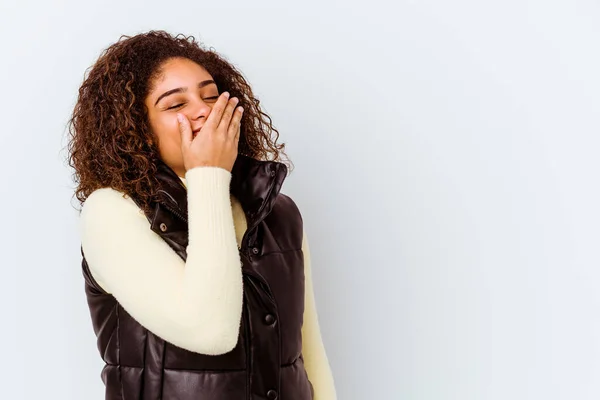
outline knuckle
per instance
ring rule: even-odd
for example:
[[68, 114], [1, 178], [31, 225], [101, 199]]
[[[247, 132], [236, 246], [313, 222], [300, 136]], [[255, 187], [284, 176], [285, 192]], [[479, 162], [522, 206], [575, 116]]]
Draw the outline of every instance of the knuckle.
[[224, 107], [221, 105], [215, 105], [212, 111], [214, 113], [217, 115], [222, 112]]

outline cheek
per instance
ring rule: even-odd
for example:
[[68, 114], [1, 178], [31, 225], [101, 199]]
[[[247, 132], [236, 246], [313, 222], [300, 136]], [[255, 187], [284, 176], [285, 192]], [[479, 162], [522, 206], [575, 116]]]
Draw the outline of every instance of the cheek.
[[156, 115], [150, 118], [150, 125], [154, 135], [158, 142], [158, 149], [162, 158], [171, 162], [177, 163], [182, 156], [181, 151], [181, 135], [179, 132], [178, 124], [175, 115], [171, 116]]
[[174, 141], [180, 143], [180, 135], [177, 120], [175, 116], [162, 116], [159, 118], [157, 118], [152, 121], [151, 124], [153, 131], [157, 137], [161, 140], [166, 143]]

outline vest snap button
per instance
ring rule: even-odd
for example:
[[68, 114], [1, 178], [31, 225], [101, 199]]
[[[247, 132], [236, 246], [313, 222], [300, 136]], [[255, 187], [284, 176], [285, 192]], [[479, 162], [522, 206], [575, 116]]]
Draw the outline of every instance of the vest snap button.
[[259, 253], [259, 249], [256, 247], [254, 247], [253, 246], [252, 251], [254, 254], [258, 254]]
[[271, 324], [275, 321], [275, 317], [271, 314], [267, 314], [264, 319], [265, 322], [270, 325]]
[[166, 224], [165, 223], [161, 223], [160, 226], [160, 228], [162, 232], [166, 232], [167, 228]]
[[278, 396], [277, 391], [270, 389], [267, 393], [267, 397], [269, 400], [273, 400], [277, 399]]

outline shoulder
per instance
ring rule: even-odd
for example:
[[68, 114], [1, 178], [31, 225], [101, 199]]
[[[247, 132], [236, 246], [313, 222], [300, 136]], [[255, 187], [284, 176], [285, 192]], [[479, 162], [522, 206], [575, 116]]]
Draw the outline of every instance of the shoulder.
[[286, 213], [290, 217], [294, 216], [298, 218], [302, 221], [302, 216], [299, 208], [295, 201], [288, 195], [280, 192], [277, 197], [274, 206], [274, 211], [282, 212]]
[[286, 237], [290, 238], [291, 247], [298, 249], [301, 247], [303, 232], [303, 219], [299, 208], [295, 201], [290, 196], [280, 192], [277, 196], [270, 213], [265, 220], [269, 224], [273, 234], [282, 238]]
[[97, 189], [91, 193], [83, 203], [80, 215], [80, 225], [82, 228], [90, 225], [101, 225], [128, 220], [140, 218], [146, 219], [143, 212], [131, 198], [122, 192], [109, 187]]
[[110, 206], [117, 206], [120, 208], [132, 207], [138, 208], [134, 201], [129, 196], [122, 192], [109, 187], [105, 187], [94, 190], [87, 198], [83, 204], [82, 210], [94, 210], [107, 208]]

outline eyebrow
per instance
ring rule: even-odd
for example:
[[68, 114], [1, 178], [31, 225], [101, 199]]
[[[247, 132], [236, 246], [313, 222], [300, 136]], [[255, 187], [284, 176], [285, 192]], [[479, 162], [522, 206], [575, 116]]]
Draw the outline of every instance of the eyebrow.
[[[180, 87], [178, 88], [172, 89], [164, 93], [159, 96], [155, 103], [155, 107], [157, 104], [161, 99], [174, 93], [182, 93], [187, 91], [187, 87]], [[208, 85], [213, 84], [217, 85], [216, 84], [213, 80], [206, 80], [198, 83], [197, 87], [200, 89]]]

